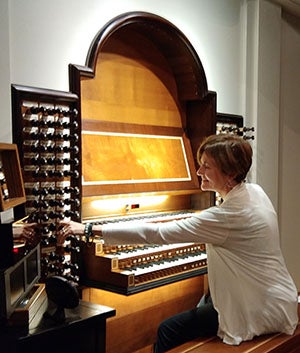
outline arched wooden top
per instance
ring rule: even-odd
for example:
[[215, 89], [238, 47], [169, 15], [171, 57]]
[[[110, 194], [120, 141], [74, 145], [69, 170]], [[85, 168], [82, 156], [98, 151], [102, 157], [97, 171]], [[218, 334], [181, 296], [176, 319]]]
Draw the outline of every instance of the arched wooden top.
[[157, 15], [145, 12], [128, 12], [114, 18], [105, 25], [97, 34], [91, 44], [86, 60], [86, 66], [95, 73], [97, 62], [97, 57], [104, 47], [113, 36], [122, 32], [124, 36], [128, 30], [128, 35], [135, 32], [154, 44], [163, 55], [171, 68], [173, 72], [177, 87], [179, 100], [200, 100], [204, 98], [208, 92], [206, 76], [201, 62], [195, 50], [185, 35], [174, 25], [165, 19]]
[[78, 104], [81, 130], [82, 176], [82, 193], [84, 197], [100, 197], [104, 195], [113, 195], [155, 192], [193, 193], [199, 191], [199, 183], [196, 171], [196, 151], [202, 138], [215, 130], [215, 94], [208, 91], [205, 73], [197, 53], [187, 38], [176, 26], [159, 16], [144, 12], [129, 12], [113, 18], [98, 32], [91, 44], [87, 56], [85, 66], [69, 65], [70, 89], [80, 97]]

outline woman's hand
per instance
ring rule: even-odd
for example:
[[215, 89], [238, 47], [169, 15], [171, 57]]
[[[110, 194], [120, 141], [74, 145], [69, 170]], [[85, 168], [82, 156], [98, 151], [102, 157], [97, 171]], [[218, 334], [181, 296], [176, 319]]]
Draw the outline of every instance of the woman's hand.
[[57, 234], [57, 246], [63, 246], [64, 243], [68, 236], [73, 235], [84, 235], [84, 228], [85, 228], [84, 224], [78, 222], [72, 221], [63, 221], [61, 222], [60, 223], [60, 229]]
[[15, 240], [25, 241], [24, 242], [29, 245], [34, 245], [38, 243], [39, 239], [37, 239], [37, 235], [35, 229], [37, 225], [36, 223], [19, 223], [21, 224], [14, 225], [13, 228], [13, 236]]

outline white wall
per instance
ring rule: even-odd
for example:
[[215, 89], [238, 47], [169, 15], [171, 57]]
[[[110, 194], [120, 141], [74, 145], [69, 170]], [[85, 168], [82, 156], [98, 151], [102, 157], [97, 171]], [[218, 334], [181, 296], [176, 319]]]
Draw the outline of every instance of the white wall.
[[0, 1], [0, 45], [1, 50], [0, 61], [0, 142], [10, 143], [12, 139], [11, 129], [11, 112], [10, 89], [10, 51], [9, 26], [9, 0], [4, 1]]
[[264, 188], [270, 197], [278, 213], [282, 249], [289, 270], [296, 283], [297, 288], [300, 289], [299, 257], [300, 239], [299, 235], [300, 221], [298, 214], [298, 209], [300, 182], [300, 159], [298, 155], [300, 148], [300, 121], [299, 117], [300, 87], [300, 72], [299, 68], [300, 56], [300, 19], [284, 13], [280, 7], [269, 1], [247, 1], [247, 14], [246, 37], [247, 47], [245, 60], [246, 76], [245, 115], [249, 124], [256, 127], [256, 138], [254, 144], [254, 152], [256, 161], [252, 169], [252, 178]]
[[240, 10], [240, 0], [166, 0], [162, 1], [154, 0], [62, 0], [28, 0], [24, 1], [10, 0], [11, 5], [10, 20], [11, 79], [13, 83], [63, 90], [68, 90], [68, 63], [84, 65], [89, 45], [96, 34], [111, 18], [128, 11], [148, 11], [159, 15], [169, 20], [179, 28], [189, 39], [198, 53], [207, 75], [209, 89], [218, 92], [218, 107], [220, 111], [225, 112], [239, 113], [240, 89]]
[[300, 287], [300, 277], [299, 273], [300, 261], [299, 253], [300, 245], [300, 219], [299, 215], [300, 175], [300, 159], [299, 155], [300, 147], [300, 110], [299, 106], [300, 98], [300, 72], [299, 68], [300, 56], [300, 19], [289, 15], [284, 15], [282, 25], [282, 45], [281, 52], [282, 62], [281, 69], [280, 126], [280, 137], [279, 144], [280, 148], [279, 171], [279, 217], [283, 252], [289, 269], [296, 282], [299, 289]]
[[280, 81], [281, 9], [268, 2], [262, 1], [249, 1], [247, 8], [247, 19], [246, 36], [247, 48], [245, 58], [246, 75], [245, 112], [248, 125], [255, 127], [255, 140], [253, 145], [254, 149], [255, 162], [252, 169], [252, 178], [263, 187], [270, 197], [276, 209], [278, 209], [278, 161], [279, 111]]

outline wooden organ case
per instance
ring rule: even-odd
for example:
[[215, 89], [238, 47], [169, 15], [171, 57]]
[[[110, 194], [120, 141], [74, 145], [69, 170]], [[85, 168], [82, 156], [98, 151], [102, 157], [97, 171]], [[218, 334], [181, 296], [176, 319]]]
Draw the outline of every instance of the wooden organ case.
[[[213, 194], [200, 192], [197, 174], [196, 152], [202, 139], [216, 131], [216, 93], [208, 91], [206, 77], [200, 59], [185, 35], [171, 23], [159, 16], [143, 12], [130, 12], [116, 17], [101, 29], [92, 42], [87, 57], [85, 66], [69, 64], [70, 92], [59, 92], [13, 86], [14, 139], [19, 145], [24, 166], [27, 197], [27, 210], [33, 203], [38, 210], [38, 214], [44, 216], [50, 201], [52, 206], [50, 235], [43, 236], [45, 242], [44, 251], [59, 270], [62, 260], [51, 247], [54, 243], [61, 215], [85, 222], [133, 221], [141, 217], [146, 220], [163, 221], [180, 217], [188, 217], [190, 213], [209, 207], [214, 201]], [[107, 333], [107, 353], [142, 353], [151, 352], [159, 323], [168, 316], [195, 306], [204, 291], [206, 267], [203, 258], [188, 262], [188, 266], [169, 266], [168, 270], [162, 268], [153, 275], [138, 276], [133, 273], [127, 280], [122, 270], [128, 271], [128, 263], [134, 266], [140, 262], [145, 266], [159, 255], [159, 260], [168, 260], [172, 257], [192, 257], [199, 252], [203, 253], [203, 244], [186, 244], [164, 249], [146, 247], [142, 244], [132, 245], [128, 238], [128, 246], [122, 247], [99, 246], [94, 242], [87, 243], [81, 239], [70, 239], [71, 259], [64, 268], [71, 269], [70, 279], [79, 276], [83, 299], [116, 308], [117, 316], [108, 320]], [[40, 130], [47, 119], [47, 115], [51, 116], [53, 144], [40, 142], [48, 136]], [[26, 125], [32, 119], [25, 118], [28, 112], [41, 122], [35, 135]], [[24, 140], [26, 136], [31, 140], [37, 137], [38, 143], [30, 142], [31, 153], [38, 153], [43, 157], [41, 161], [24, 150]], [[45, 233], [49, 230], [48, 213], [40, 223], [47, 223], [41, 232]], [[62, 158], [64, 167], [59, 166]], [[67, 158], [60, 155], [67, 152]]]
[[[90, 48], [85, 67], [70, 65], [70, 89], [80, 97], [82, 164], [82, 221], [94, 222], [126, 221], [139, 216], [147, 219], [152, 216], [159, 217], [180, 211], [205, 208], [211, 205], [211, 195], [199, 192], [199, 182], [196, 173], [196, 152], [203, 137], [215, 132], [216, 126], [216, 93], [208, 91], [205, 73], [196, 53], [186, 37], [171, 23], [155, 15], [144, 13], [129, 13], [114, 19], [97, 34]], [[168, 316], [195, 306], [204, 289], [203, 265], [198, 273], [193, 267], [187, 272], [183, 267], [179, 273], [172, 269], [168, 271], [164, 269], [156, 276], [128, 280], [121, 278], [121, 263], [132, 263], [132, 253], [139, 253], [140, 248], [116, 248], [104, 247], [102, 256], [95, 256], [95, 246], [86, 246], [82, 251], [85, 267], [85, 276], [90, 288], [83, 293], [88, 300], [113, 304], [117, 310], [117, 317], [109, 322], [107, 352], [150, 352], [159, 322]], [[146, 247], [136, 258], [142, 262], [151, 262], [156, 249], [149, 253]], [[126, 297], [104, 291], [103, 288], [122, 293], [135, 293]], [[118, 267], [111, 272], [113, 257], [117, 261]], [[173, 257], [183, 249], [178, 245]], [[119, 330], [122, 326], [122, 336]]]

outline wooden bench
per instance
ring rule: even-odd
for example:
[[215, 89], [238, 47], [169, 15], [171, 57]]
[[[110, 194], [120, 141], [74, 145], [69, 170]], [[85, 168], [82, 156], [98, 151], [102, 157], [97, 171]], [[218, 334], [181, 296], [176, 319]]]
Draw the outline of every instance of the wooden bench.
[[[300, 353], [300, 323], [292, 336], [280, 333], [256, 337], [250, 341], [246, 341], [237, 346], [233, 346], [225, 344], [218, 337], [206, 338], [201, 338], [188, 342], [167, 352], [170, 353], [272, 353]], [[299, 312], [299, 307], [298, 308], [298, 314]]]
[[277, 353], [300, 353], [300, 326], [298, 326], [295, 334], [291, 336], [284, 334], [280, 334], [266, 335], [254, 338], [253, 340], [244, 342], [237, 346], [231, 346], [223, 343], [219, 338], [215, 337], [205, 339], [201, 338], [188, 342], [167, 352], [170, 353], [270, 353], [268, 352]]

